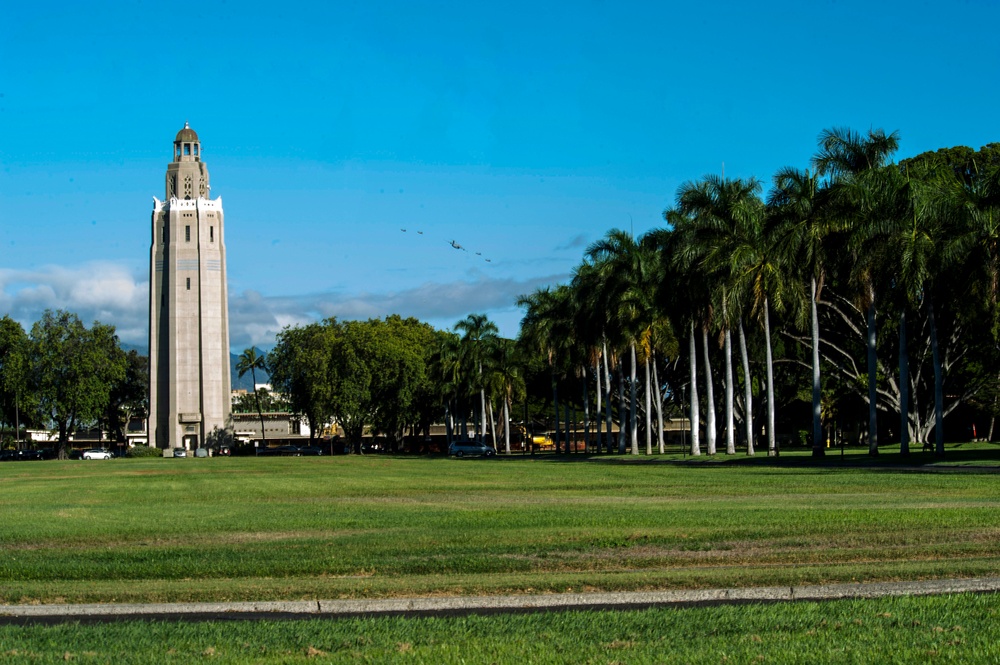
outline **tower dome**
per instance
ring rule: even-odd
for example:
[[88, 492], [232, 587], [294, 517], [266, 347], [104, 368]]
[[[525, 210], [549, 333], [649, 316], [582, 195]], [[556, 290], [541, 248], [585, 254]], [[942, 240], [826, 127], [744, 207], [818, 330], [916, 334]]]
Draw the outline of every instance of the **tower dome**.
[[184, 128], [183, 128], [176, 134], [175, 142], [199, 142], [198, 136], [194, 130], [190, 128], [188, 122], [185, 122]]
[[200, 142], [196, 132], [195, 132], [186, 121], [184, 126], [177, 134], [174, 141], [174, 162], [189, 161], [200, 162]]

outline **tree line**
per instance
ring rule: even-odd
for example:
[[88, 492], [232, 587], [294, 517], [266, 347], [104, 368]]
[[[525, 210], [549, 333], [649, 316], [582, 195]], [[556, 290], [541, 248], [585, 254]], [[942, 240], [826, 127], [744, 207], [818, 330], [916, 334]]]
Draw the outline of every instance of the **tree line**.
[[[392, 449], [398, 449], [406, 435], [429, 435], [431, 424], [446, 422], [448, 436], [468, 436], [470, 419], [476, 436], [497, 435], [497, 420], [503, 417], [499, 430], [509, 439], [510, 400], [517, 396], [512, 341], [499, 339], [496, 326], [485, 315], [473, 314], [456, 324], [456, 332], [438, 330], [415, 319], [395, 316], [364, 321], [338, 321], [334, 318], [303, 326], [287, 327], [278, 335], [276, 347], [265, 357], [273, 387], [287, 396], [292, 409], [307, 418], [312, 438], [317, 436], [331, 420], [337, 423], [355, 452], [360, 452], [363, 434], [369, 433], [384, 437]], [[496, 395], [506, 395], [499, 414], [491, 409]], [[246, 351], [241, 358], [241, 368], [253, 364]], [[505, 348], [509, 364], [503, 364]]]
[[991, 437], [1000, 381], [996, 371], [1000, 338], [997, 293], [1000, 280], [1000, 144], [941, 149], [895, 163], [899, 134], [836, 128], [823, 131], [808, 168], [785, 167], [772, 176], [767, 191], [762, 180], [709, 175], [681, 184], [661, 227], [637, 237], [616, 228], [588, 248], [569, 282], [521, 296], [518, 302], [525, 312], [517, 340], [502, 339], [487, 316], [473, 313], [445, 332], [399, 316], [360, 322], [327, 321], [283, 330], [271, 358], [272, 381], [310, 421], [312, 432], [334, 418], [357, 449], [363, 430], [383, 435], [394, 442], [444, 420], [450, 436], [473, 437], [508, 446], [512, 432], [524, 437], [529, 420], [553, 430], [557, 450], [570, 451], [580, 421], [589, 448], [610, 452], [665, 451], [668, 421], [681, 416], [690, 426], [690, 454], [779, 452], [781, 440], [797, 440], [821, 456], [829, 438], [850, 436], [878, 455], [880, 436], [897, 441], [904, 456], [914, 442], [944, 453], [945, 417], [964, 408], [966, 418], [986, 418], [985, 438]]
[[[905, 456], [914, 441], [944, 452], [944, 417], [963, 407], [988, 418], [990, 437], [997, 402], [998, 286], [1000, 279], [1000, 143], [975, 151], [963, 147], [938, 150], [894, 163], [899, 134], [832, 129], [822, 132], [809, 169], [786, 167], [775, 173], [765, 196], [760, 180], [709, 175], [680, 185], [673, 205], [663, 213], [665, 226], [638, 237], [616, 229], [588, 248], [570, 283], [535, 291], [519, 301], [527, 309], [519, 338], [548, 361], [553, 389], [576, 383], [605, 403], [605, 447], [638, 453], [642, 437], [647, 453], [663, 447], [663, 399], [684, 407], [692, 424], [690, 452], [715, 454], [721, 433], [728, 454], [765, 445], [769, 455], [779, 454], [777, 405], [810, 404], [811, 418], [786, 419], [785, 427], [800, 427], [816, 456], [824, 453], [823, 430], [836, 420], [857, 422], [871, 454], [879, 454], [879, 432], [895, 435]], [[621, 424], [616, 442], [611, 440], [611, 407], [616, 401]], [[880, 424], [879, 413], [897, 418]]]
[[[783, 167], [768, 181], [710, 175], [680, 185], [660, 227], [637, 237], [616, 228], [588, 247], [569, 282], [526, 294], [517, 301], [525, 312], [517, 339], [503, 339], [485, 314], [471, 314], [447, 331], [395, 315], [366, 321], [327, 320], [283, 329], [269, 355], [250, 348], [239, 358], [239, 374], [269, 368], [273, 386], [308, 423], [313, 438], [335, 421], [357, 452], [365, 433], [380, 435], [396, 450], [408, 434], [421, 442], [433, 423], [445, 422], [448, 437], [474, 437], [510, 451], [512, 437], [525, 438], [532, 423], [553, 432], [558, 451], [575, 450], [581, 423], [587, 447], [605, 452], [665, 452], [669, 421], [681, 417], [690, 427], [689, 453], [779, 453], [782, 441], [797, 440], [822, 456], [826, 441], [843, 431], [878, 455], [880, 441], [897, 440], [903, 455], [916, 443], [944, 453], [945, 417], [961, 413], [962, 423], [950, 436], [965, 438], [965, 423], [981, 418], [979, 437], [992, 438], [1000, 384], [1000, 144], [940, 149], [895, 163], [899, 135], [875, 129], [861, 133], [839, 128], [822, 131], [808, 168]], [[101, 420], [119, 431], [128, 414], [144, 409], [146, 359], [120, 351], [112, 328], [95, 322], [88, 330], [69, 312], [47, 312], [28, 334], [8, 316], [0, 320], [0, 394], [3, 423], [48, 422], [59, 428], [61, 449], [74, 425]], [[263, 406], [255, 393], [252, 402], [263, 421]]]
[[[82, 426], [97, 425], [107, 428], [116, 441], [124, 442], [127, 424], [133, 415], [145, 415], [147, 407], [148, 370], [147, 359], [133, 350], [126, 353], [121, 348], [113, 326], [95, 322], [88, 328], [72, 312], [47, 310], [27, 333], [17, 321], [6, 315], [0, 319], [0, 437], [6, 446], [14, 439], [20, 439], [22, 428], [54, 426], [58, 431], [58, 456], [66, 458], [70, 433]], [[13, 437], [7, 434], [7, 428], [13, 429]]]

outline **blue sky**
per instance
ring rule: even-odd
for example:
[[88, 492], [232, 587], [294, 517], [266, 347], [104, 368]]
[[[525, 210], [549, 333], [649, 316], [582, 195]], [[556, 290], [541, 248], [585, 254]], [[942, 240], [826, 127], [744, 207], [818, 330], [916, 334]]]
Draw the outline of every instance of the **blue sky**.
[[212, 193], [225, 201], [232, 347], [270, 346], [281, 327], [329, 316], [357, 319], [400, 312], [447, 329], [470, 312], [488, 312], [508, 337], [518, 333], [517, 295], [566, 280], [588, 245], [616, 226], [639, 234], [658, 226], [680, 183], [710, 173], [767, 179], [782, 165], [807, 166], [822, 128], [900, 130], [900, 158], [949, 145], [981, 146], [1000, 139], [996, 121], [1000, 90], [1000, 47], [992, 34], [1000, 23], [998, 1], [816, 2], [512, 2], [497, 4], [458, 2], [201, 2], [188, 9], [152, 2], [46, 2], [6, 6], [0, 28], [0, 314], [9, 313], [28, 327], [47, 306], [116, 325], [124, 342], [146, 344], [151, 197], [162, 197], [173, 137], [186, 121], [198, 132], [212, 179]]

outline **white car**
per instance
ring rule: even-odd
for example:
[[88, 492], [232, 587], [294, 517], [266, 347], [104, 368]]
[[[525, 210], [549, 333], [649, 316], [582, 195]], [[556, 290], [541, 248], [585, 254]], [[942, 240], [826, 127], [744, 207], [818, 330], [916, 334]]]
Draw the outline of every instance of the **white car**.
[[89, 449], [82, 452], [82, 459], [87, 460], [94, 460], [101, 459], [108, 460], [112, 459], [112, 455], [110, 451], [106, 449]]

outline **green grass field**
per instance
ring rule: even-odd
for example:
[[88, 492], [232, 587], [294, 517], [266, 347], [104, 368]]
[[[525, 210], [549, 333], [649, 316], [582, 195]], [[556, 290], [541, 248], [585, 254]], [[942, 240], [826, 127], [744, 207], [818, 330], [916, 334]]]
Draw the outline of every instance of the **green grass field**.
[[[317, 599], [427, 595], [692, 588], [996, 575], [1000, 567], [1000, 493], [993, 446], [950, 452], [951, 471], [902, 468], [887, 454], [875, 462], [856, 452], [815, 465], [805, 456], [667, 463], [658, 458], [523, 458], [492, 460], [388, 457], [173, 459], [8, 463], [0, 467], [0, 601], [8, 603]], [[908, 464], [923, 465], [932, 459], [917, 455]]]
[[259, 663], [425, 663], [431, 665], [467, 663], [591, 663], [595, 664], [694, 663], [855, 663], [859, 664], [944, 662], [991, 663], [1000, 661], [1000, 603], [995, 595], [957, 595], [952, 596], [846, 601], [605, 612], [573, 612], [441, 618], [398, 618], [333, 620], [191, 623], [177, 622], [0, 626], [0, 663]]

